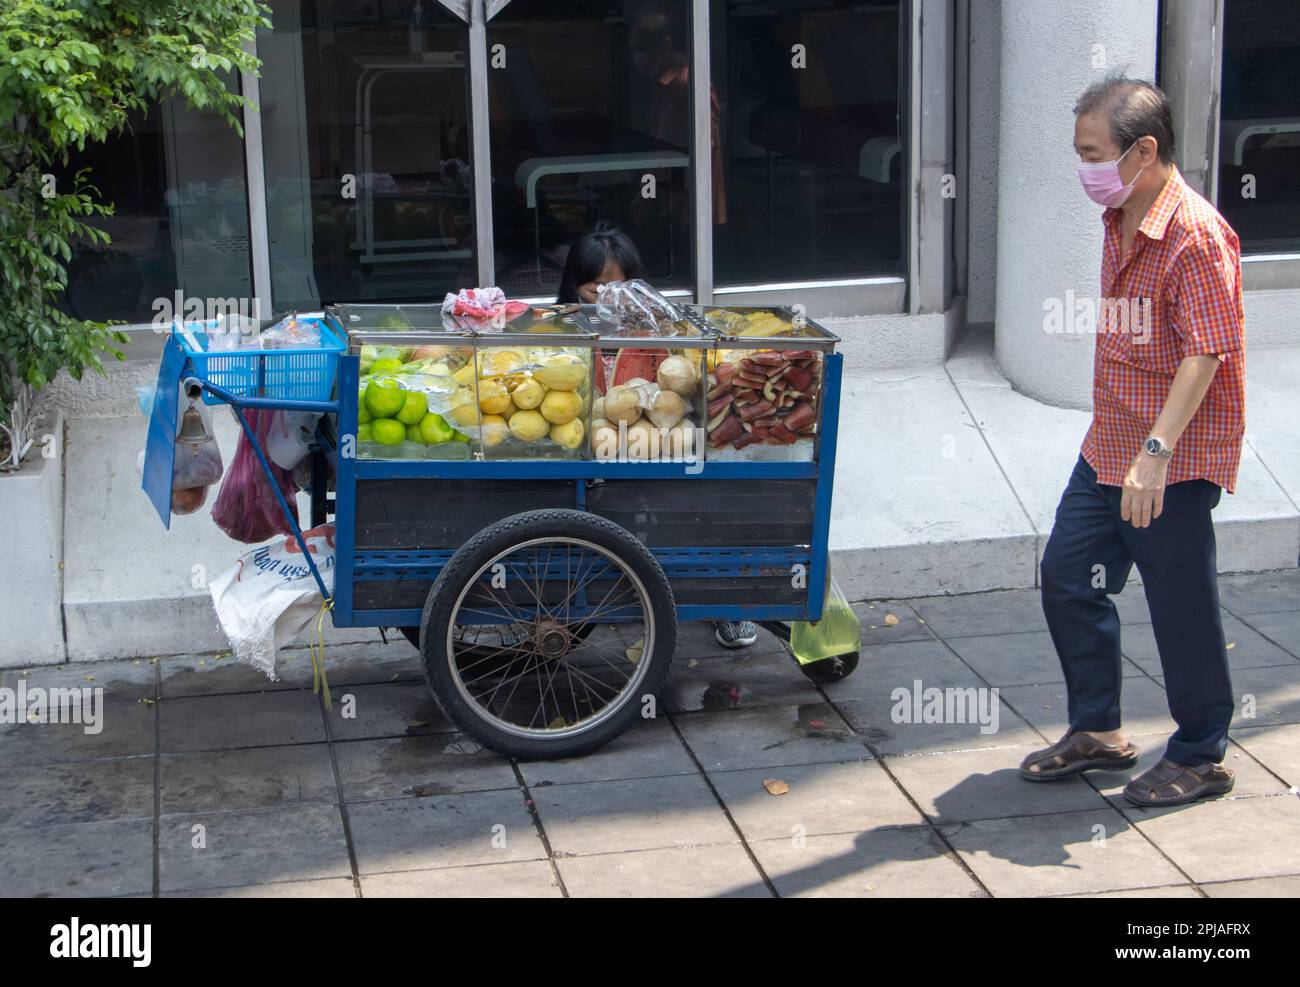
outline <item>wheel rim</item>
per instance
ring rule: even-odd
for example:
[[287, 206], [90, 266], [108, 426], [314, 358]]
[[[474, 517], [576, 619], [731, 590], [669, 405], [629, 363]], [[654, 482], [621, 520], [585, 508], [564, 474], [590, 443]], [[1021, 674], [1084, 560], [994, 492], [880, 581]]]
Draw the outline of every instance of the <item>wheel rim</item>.
[[[654, 654], [655, 629], [650, 597], [642, 580], [619, 555], [586, 539], [558, 536], [528, 540], [507, 548], [483, 564], [460, 589], [447, 628], [446, 652], [454, 688], [482, 720], [515, 737], [558, 739], [590, 732], [634, 700]], [[502, 645], [486, 651], [478, 642], [484, 634]], [[525, 639], [519, 644], [502, 643], [501, 632]]]

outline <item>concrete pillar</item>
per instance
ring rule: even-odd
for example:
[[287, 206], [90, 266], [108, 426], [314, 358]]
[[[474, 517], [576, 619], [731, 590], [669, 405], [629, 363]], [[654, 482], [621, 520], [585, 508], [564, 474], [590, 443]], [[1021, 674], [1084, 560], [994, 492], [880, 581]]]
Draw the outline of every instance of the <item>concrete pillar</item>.
[[1090, 0], [1086, 3], [1063, 3], [1058, 0], [1017, 0], [1002, 4], [995, 344], [997, 363], [1018, 390], [1043, 402], [1077, 408], [1090, 408], [1094, 337], [1089, 333], [1050, 333], [1044, 330], [1046, 307], [1053, 299], [1066, 309], [1066, 325], [1074, 325], [1068, 299], [1098, 297], [1103, 209], [1086, 198], [1076, 178], [1072, 110], [1078, 95], [1092, 82], [1118, 70], [1131, 77], [1153, 80], [1157, 47], [1157, 0]]

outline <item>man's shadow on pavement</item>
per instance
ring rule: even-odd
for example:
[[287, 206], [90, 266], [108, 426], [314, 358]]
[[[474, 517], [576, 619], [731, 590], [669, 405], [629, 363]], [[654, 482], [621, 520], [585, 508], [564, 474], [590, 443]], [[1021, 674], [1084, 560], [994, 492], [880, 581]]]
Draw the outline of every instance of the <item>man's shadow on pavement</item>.
[[[972, 806], [995, 805], [1003, 796], [1013, 774], [1020, 783], [1018, 768], [1007, 768], [992, 772], [971, 774], [935, 799], [936, 815], [927, 814], [930, 826], [883, 826], [863, 831], [855, 838], [852, 850], [830, 857], [821, 857], [806, 867], [772, 877], [783, 897], [810, 892], [855, 872], [865, 876], [880, 865], [945, 858], [968, 874], [971, 898], [984, 896], [985, 892], [969, 877], [969, 864], [954, 852], [957, 846], [968, 855], [982, 852], [1021, 867], [1062, 867], [1079, 870], [1082, 865], [1070, 861], [1082, 845], [1103, 836], [1109, 840], [1133, 828], [1131, 823], [1099, 794], [1095, 809], [1049, 811], [1039, 815], [993, 816], [972, 811]], [[1067, 815], [1079, 816], [1078, 829], [1063, 839], [1058, 826], [1035, 825], [1037, 820], [1058, 820]], [[1100, 835], [1096, 830], [1096, 812], [1108, 811], [1111, 817]], [[757, 883], [728, 891], [728, 895], [765, 890]], [[908, 839], [886, 834], [923, 833], [924, 839]]]

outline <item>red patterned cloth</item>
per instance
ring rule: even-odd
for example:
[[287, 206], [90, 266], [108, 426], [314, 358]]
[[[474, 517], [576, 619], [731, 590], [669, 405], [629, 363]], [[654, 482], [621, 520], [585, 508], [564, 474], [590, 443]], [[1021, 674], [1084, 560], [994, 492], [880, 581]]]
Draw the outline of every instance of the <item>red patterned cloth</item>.
[[456, 293], [447, 293], [442, 306], [443, 315], [465, 316], [478, 319], [489, 319], [504, 315], [508, 320], [526, 311], [529, 307], [526, 303], [518, 301], [508, 301], [503, 291], [496, 287], [462, 289]]
[[[1214, 354], [1222, 362], [1201, 405], [1176, 444], [1166, 483], [1205, 478], [1233, 493], [1244, 434], [1245, 394], [1245, 348], [1239, 238], [1211, 204], [1187, 185], [1176, 168], [1137, 230], [1128, 258], [1121, 259], [1121, 209], [1107, 209], [1102, 217], [1105, 229], [1101, 275], [1102, 303], [1098, 315], [1094, 368], [1093, 419], [1080, 451], [1103, 484], [1120, 486], [1159, 415], [1180, 362], [1188, 356]], [[1108, 300], [1118, 301], [1128, 315], [1106, 304]]]

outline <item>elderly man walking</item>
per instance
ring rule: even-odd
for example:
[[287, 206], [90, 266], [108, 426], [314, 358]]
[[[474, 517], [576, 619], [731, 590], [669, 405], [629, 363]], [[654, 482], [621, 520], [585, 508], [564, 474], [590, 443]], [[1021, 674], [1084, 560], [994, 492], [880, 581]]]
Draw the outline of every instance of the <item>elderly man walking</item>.
[[1212, 510], [1235, 485], [1244, 430], [1245, 351], [1238, 237], [1213, 207], [1185, 183], [1173, 161], [1173, 126], [1168, 100], [1158, 88], [1145, 82], [1113, 77], [1087, 89], [1074, 109], [1079, 178], [1088, 197], [1106, 208], [1103, 214], [1102, 305], [1095, 345], [1093, 419], [1062, 497], [1041, 565], [1042, 603], [1067, 686], [1069, 727], [1061, 741], [1024, 759], [1020, 774], [1033, 782], [1060, 779], [1094, 768], [1125, 768], [1137, 763], [1138, 751], [1122, 729], [1120, 626], [1112, 595], [1121, 591], [1135, 562], [1143, 581], [1172, 717], [1178, 725], [1159, 763], [1125, 787], [1126, 798], [1143, 806], [1175, 805], [1232, 790], [1233, 773], [1222, 766], [1234, 704], [1219, 606]]

